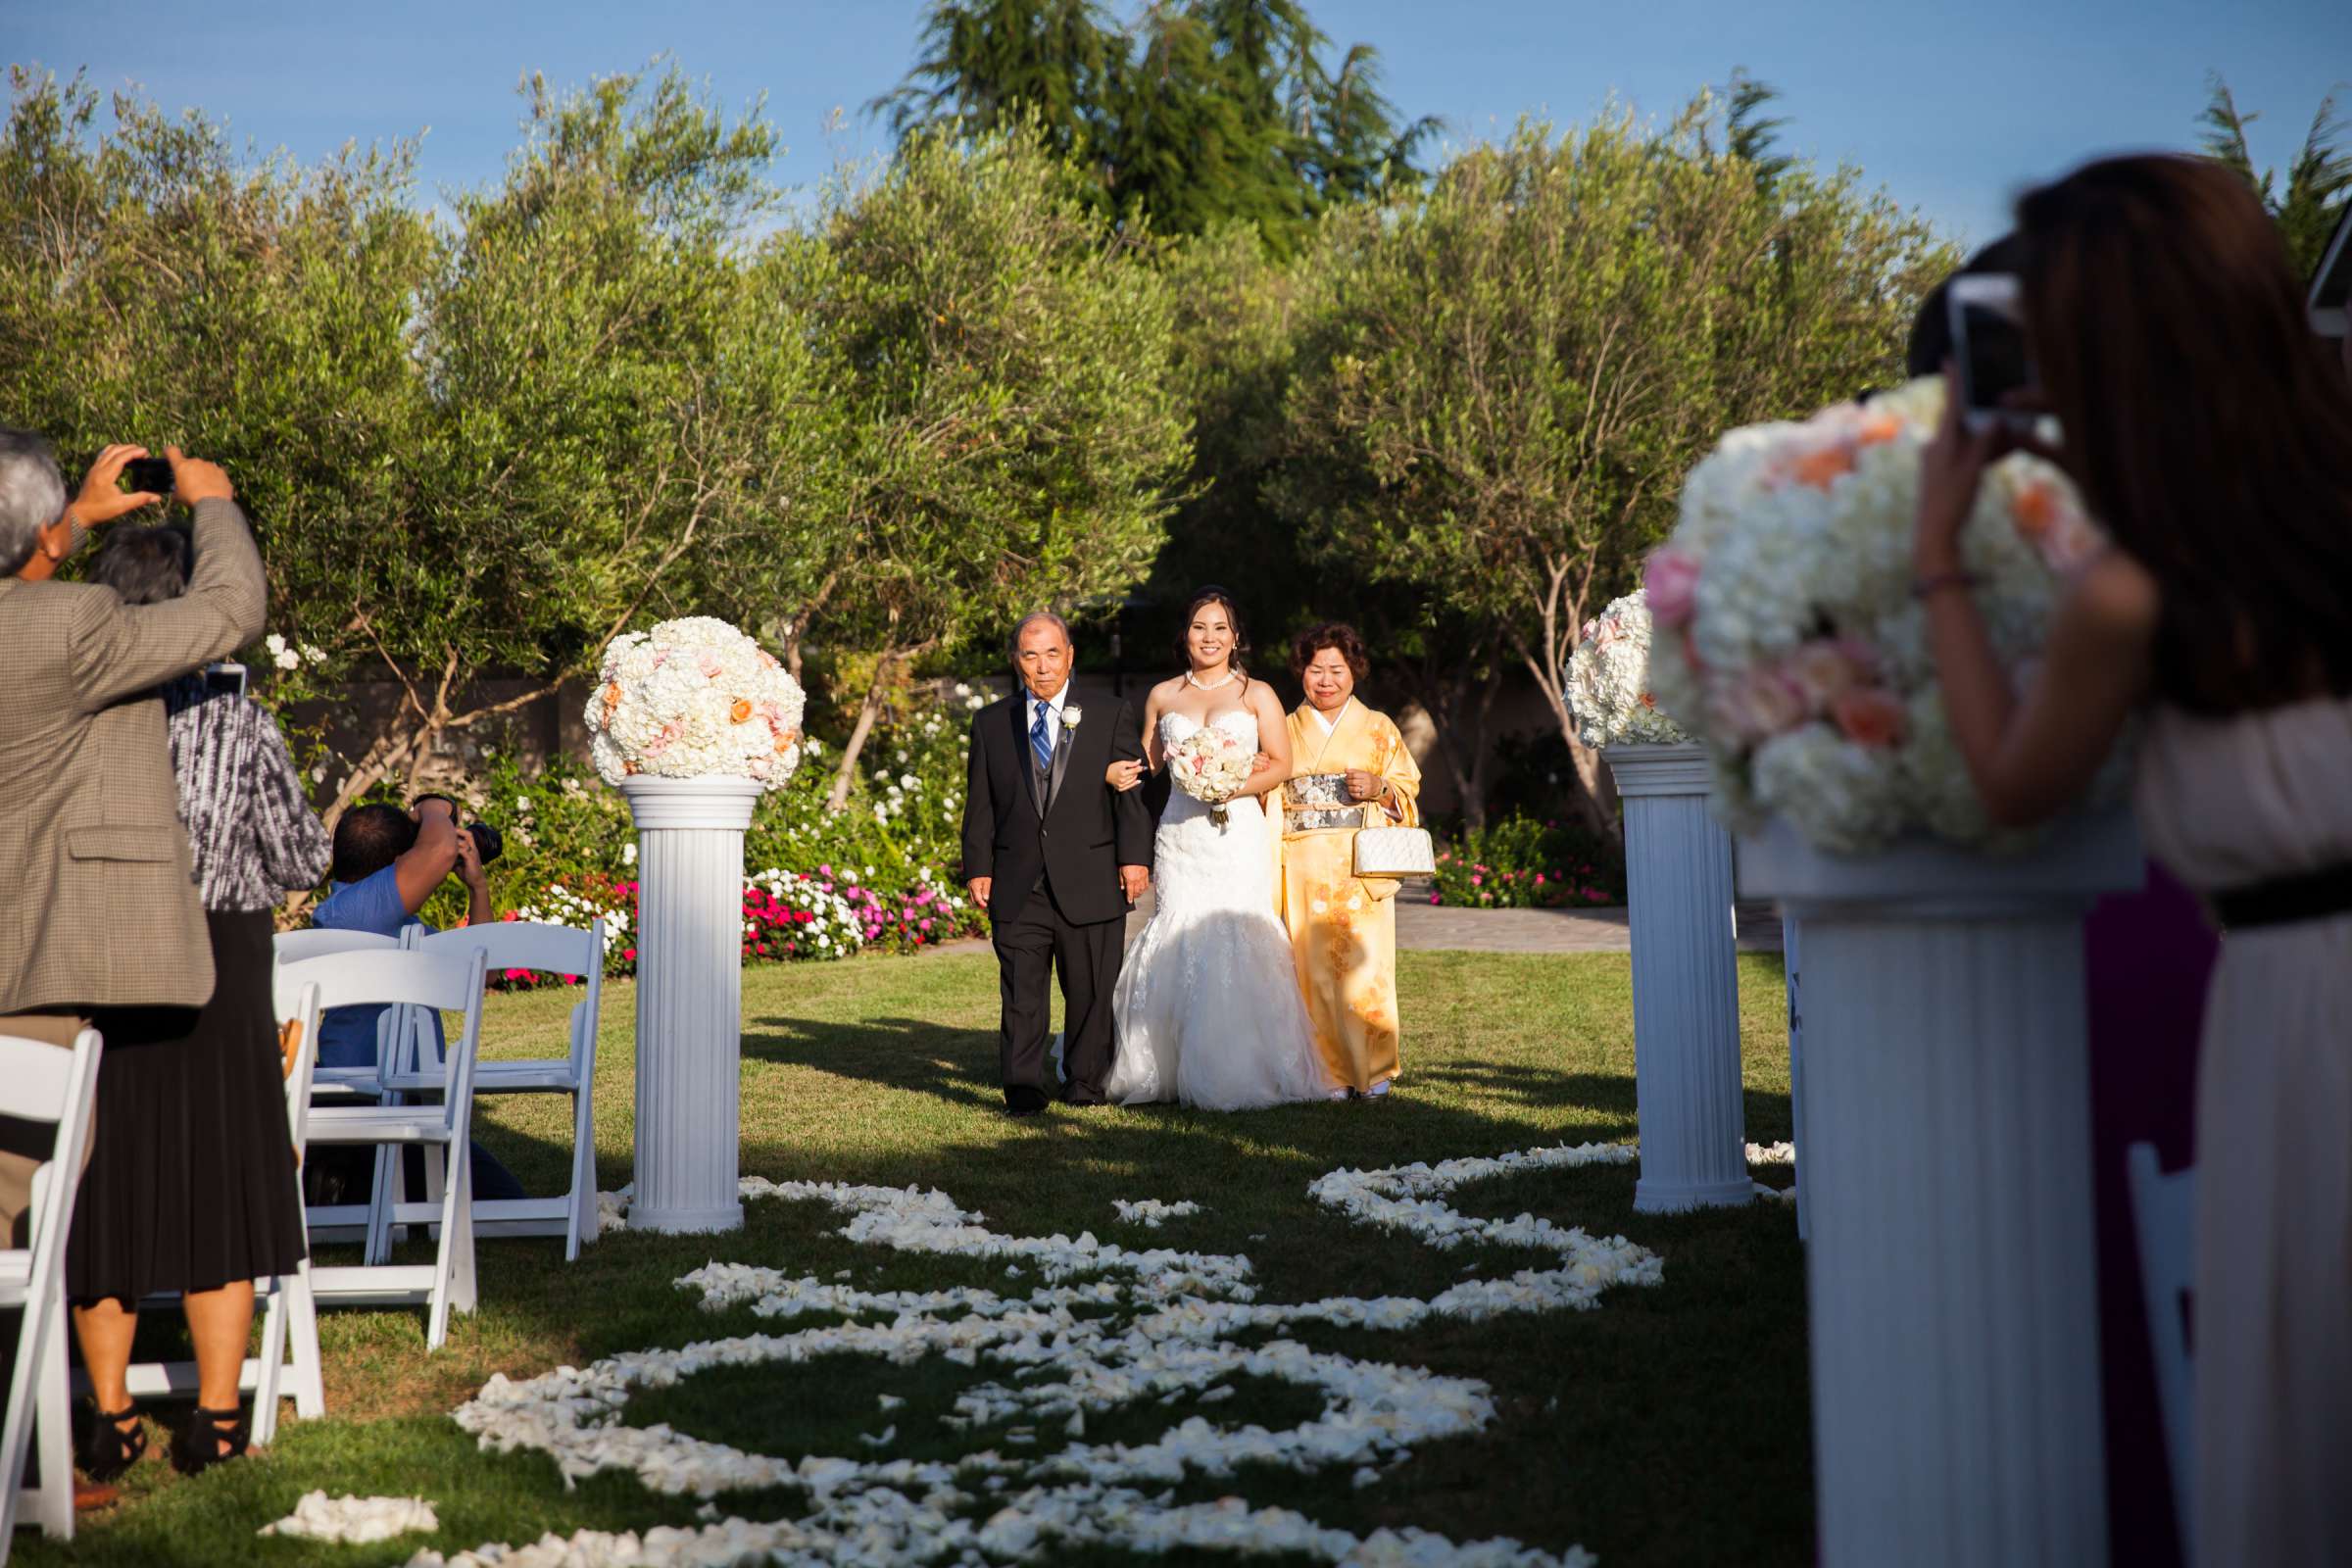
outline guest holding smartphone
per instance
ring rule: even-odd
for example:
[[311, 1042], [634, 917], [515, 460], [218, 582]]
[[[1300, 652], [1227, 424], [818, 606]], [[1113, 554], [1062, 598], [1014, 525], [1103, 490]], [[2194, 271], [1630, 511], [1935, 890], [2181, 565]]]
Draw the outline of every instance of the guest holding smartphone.
[[2022, 198], [2017, 234], [2023, 318], [2064, 465], [2114, 542], [2068, 589], [2038, 673], [2013, 691], [1974, 602], [1960, 543], [1982, 472], [2017, 436], [1966, 430], [1957, 395], [1924, 460], [1915, 545], [1916, 579], [1956, 742], [1994, 819], [2014, 826], [2052, 816], [2074, 803], [2136, 716], [2136, 811], [2151, 853], [2209, 900], [2227, 932], [2205, 1012], [2196, 1103], [2194, 1562], [2205, 1568], [2310, 1568], [2342, 1562], [2352, 1527], [2352, 390], [2312, 349], [2302, 299], [2275, 224], [2237, 176], [2208, 160], [2149, 155], [2097, 162]]

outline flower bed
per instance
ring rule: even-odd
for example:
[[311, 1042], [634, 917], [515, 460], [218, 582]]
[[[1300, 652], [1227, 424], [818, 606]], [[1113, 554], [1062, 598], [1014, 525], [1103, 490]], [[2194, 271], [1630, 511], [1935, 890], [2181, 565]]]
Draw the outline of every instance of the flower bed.
[[1488, 908], [1609, 906], [1625, 903], [1622, 868], [1614, 858], [1598, 850], [1588, 837], [1558, 822], [1514, 814], [1464, 835], [1439, 851], [1431, 905]]
[[[824, 809], [833, 772], [824, 743], [803, 740], [799, 756], [820, 764], [800, 769], [760, 802], [746, 839], [744, 901], [743, 956], [746, 963], [842, 957], [867, 951], [907, 952], [986, 932], [986, 920], [956, 882], [969, 715], [986, 698], [965, 687], [874, 733], [864, 755], [874, 762], [840, 812]], [[579, 766], [561, 760], [534, 773], [510, 756], [492, 752], [474, 781], [462, 791], [467, 819], [488, 819], [504, 831], [507, 853], [490, 867], [493, 905], [507, 917], [585, 929], [599, 915], [606, 919], [607, 974], [622, 977], [636, 972], [637, 842], [625, 801]], [[463, 920], [464, 895], [453, 883], [427, 904], [425, 917], [446, 928]], [[504, 984], [533, 984], [525, 971], [513, 971]]]

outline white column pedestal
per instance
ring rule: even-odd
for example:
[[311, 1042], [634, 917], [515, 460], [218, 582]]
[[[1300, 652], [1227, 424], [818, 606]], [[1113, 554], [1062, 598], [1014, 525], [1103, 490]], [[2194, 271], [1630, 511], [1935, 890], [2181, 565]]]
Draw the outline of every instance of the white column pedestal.
[[627, 1221], [632, 1228], [667, 1232], [711, 1232], [738, 1229], [744, 1223], [738, 1184], [743, 837], [762, 789], [754, 781], [728, 778], [673, 779], [637, 776], [622, 783], [640, 834], [637, 994], [635, 1191]]
[[1641, 1171], [1634, 1200], [1637, 1210], [1650, 1212], [1744, 1204], [1755, 1196], [1745, 1161], [1730, 838], [1706, 811], [1709, 769], [1701, 747], [1682, 745], [1614, 747], [1604, 753], [1624, 804], [1634, 992]]
[[2098, 895], [2137, 883], [2141, 857], [2129, 819], [2119, 814], [2076, 826], [2029, 857], [1999, 860], [1918, 844], [1858, 861], [1821, 856], [1781, 821], [1739, 844], [1741, 892], [1775, 899], [1801, 929], [1802, 1137], [1819, 1555], [1826, 1568], [2079, 1567], [2108, 1560], [2098, 1355], [2082, 916]]

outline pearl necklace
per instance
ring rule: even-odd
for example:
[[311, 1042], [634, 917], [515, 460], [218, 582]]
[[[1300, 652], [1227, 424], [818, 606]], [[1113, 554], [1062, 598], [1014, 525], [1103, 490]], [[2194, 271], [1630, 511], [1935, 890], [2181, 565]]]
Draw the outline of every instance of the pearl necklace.
[[1220, 681], [1213, 683], [1202, 683], [1188, 669], [1185, 673], [1185, 680], [1193, 686], [1203, 691], [1213, 691], [1230, 684], [1236, 677], [1238, 672], [1229, 667], [1226, 675]]

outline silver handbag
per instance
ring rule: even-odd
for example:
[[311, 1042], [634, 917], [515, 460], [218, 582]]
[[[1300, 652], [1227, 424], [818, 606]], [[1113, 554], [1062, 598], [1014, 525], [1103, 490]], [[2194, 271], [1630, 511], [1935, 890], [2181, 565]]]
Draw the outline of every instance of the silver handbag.
[[1427, 830], [1414, 827], [1382, 826], [1365, 828], [1355, 833], [1353, 845], [1353, 875], [1358, 878], [1395, 878], [1435, 875], [1434, 843]]

